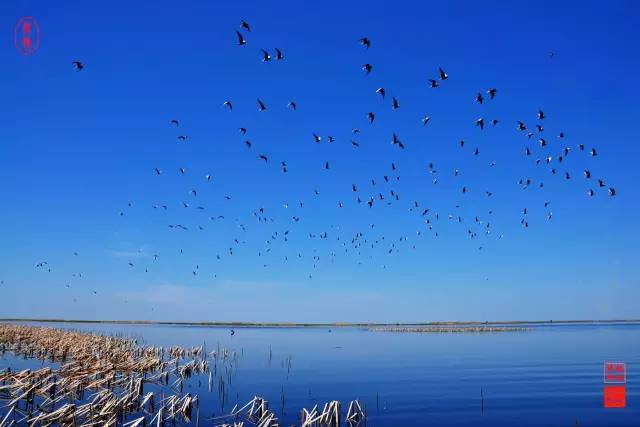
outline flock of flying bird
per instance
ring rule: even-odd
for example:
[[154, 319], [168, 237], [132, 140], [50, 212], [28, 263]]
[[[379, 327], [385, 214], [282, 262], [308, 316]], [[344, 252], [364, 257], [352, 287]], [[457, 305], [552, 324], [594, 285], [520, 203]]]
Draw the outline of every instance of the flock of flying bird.
[[[401, 251], [406, 243], [415, 249], [415, 244], [409, 244], [409, 237], [389, 238], [382, 235], [375, 235], [375, 223], [347, 235], [341, 235], [342, 227], [331, 225], [330, 229], [317, 232], [299, 232], [299, 224], [303, 214], [297, 213], [284, 220], [285, 226], [276, 216], [267, 215], [265, 207], [258, 207], [251, 214], [258, 223], [271, 226], [264, 247], [257, 252], [258, 256], [266, 258], [278, 240], [285, 246], [294, 233], [309, 239], [333, 240], [337, 244], [327, 249], [326, 255], [317, 249], [308, 257], [311, 268], [316, 269], [322, 260], [327, 259], [331, 262], [341, 253], [362, 255], [364, 250], [371, 250], [384, 245], [384, 251], [388, 254]], [[551, 175], [566, 180], [573, 179], [569, 172], [560, 170], [573, 151], [592, 157], [598, 157], [597, 149], [580, 144], [575, 147], [564, 146], [556, 156], [549, 153], [550, 138], [546, 135], [544, 125], [546, 116], [544, 110], [538, 110], [533, 126], [521, 119], [514, 123], [514, 131], [522, 135], [525, 143], [522, 155], [527, 159], [534, 155], [533, 140], [538, 147], [537, 153], [542, 156], [533, 160], [536, 166], [548, 168]], [[431, 207], [426, 206], [417, 201], [410, 201], [407, 207], [418, 219], [421, 228], [416, 231], [416, 239], [427, 231], [438, 237], [437, 222], [447, 219], [452, 222], [465, 223], [465, 218], [456, 214], [441, 215]], [[400, 194], [393, 189], [376, 191], [367, 194], [360, 184], [352, 183], [345, 190], [353, 196], [353, 202], [366, 208], [373, 209], [380, 204], [401, 204]], [[489, 210], [485, 217], [476, 214], [470, 226], [464, 226], [468, 238], [474, 240], [492, 234], [491, 216], [493, 212]], [[616, 189], [610, 186], [601, 178], [595, 178], [589, 168], [583, 168], [582, 179], [593, 183], [587, 191], [587, 197], [595, 197], [600, 190], [609, 196], [616, 196]], [[388, 171], [370, 180], [370, 188], [379, 188], [383, 185], [389, 186], [400, 180], [399, 169], [395, 162], [390, 162]], [[443, 90], [450, 77], [441, 66], [435, 76], [426, 80], [427, 88]], [[497, 88], [492, 87], [475, 94], [475, 103], [482, 104], [494, 102], [499, 97]], [[243, 20], [236, 31], [237, 43], [243, 49], [247, 44], [247, 38], [252, 29], [249, 23]], [[281, 48], [275, 48], [271, 51], [260, 48], [262, 62], [286, 60]], [[215, 255], [216, 260], [220, 260], [225, 256], [233, 256], [239, 246], [247, 244], [246, 236], [233, 239], [227, 251]], [[313, 132], [309, 137], [309, 142], [317, 144], [333, 144], [339, 141], [334, 135], [321, 135]], [[478, 117], [474, 124], [482, 132], [489, 126], [494, 127], [501, 123], [497, 118]], [[186, 233], [196, 227], [181, 223], [166, 224], [169, 229]], [[434, 163], [427, 163], [427, 170], [433, 185], [438, 184], [438, 171]], [[401, 151], [407, 147], [397, 134], [392, 133], [390, 144]], [[351, 132], [350, 144], [355, 150], [361, 147], [356, 138], [361, 131], [355, 126]], [[529, 210], [525, 207], [521, 209], [520, 225], [525, 228], [529, 227]], [[374, 92], [385, 103], [388, 99], [387, 88], [379, 87]], [[270, 165], [272, 161], [267, 153], [256, 153], [255, 159]], [[365, 77], [375, 71], [372, 63], [364, 63], [361, 68]], [[243, 233], [247, 232], [249, 225], [236, 217], [235, 226]], [[533, 186], [533, 179], [521, 178], [517, 184], [523, 189]], [[267, 104], [258, 96], [256, 103], [259, 113], [269, 110]], [[358, 41], [365, 50], [372, 49], [372, 42], [367, 36]], [[223, 108], [234, 114], [234, 104], [230, 98], [221, 103]], [[290, 168], [285, 160], [279, 160], [279, 171], [285, 175]], [[179, 143], [187, 143], [190, 139], [189, 135], [180, 132], [176, 137]], [[179, 119], [171, 119], [168, 125], [177, 130], [183, 128]], [[400, 101], [391, 95], [390, 104], [392, 110], [400, 109]], [[375, 124], [377, 114], [370, 110], [366, 115], [368, 123]], [[78, 73], [86, 67], [81, 61], [73, 61], [72, 65]], [[167, 211], [172, 204], [153, 204], [153, 209]], [[36, 268], [51, 270], [46, 260], [36, 263]], [[198, 200], [200, 191], [196, 189], [189, 189], [192, 200]], [[292, 258], [304, 259], [308, 256], [301, 251], [294, 251]], [[225, 221], [225, 215], [208, 216], [209, 221]], [[422, 126], [430, 125], [431, 117], [427, 115], [420, 119]], [[299, 106], [292, 100], [287, 103], [287, 109], [295, 111]], [[202, 271], [197, 263], [192, 269], [191, 274], [196, 277]], [[254, 150], [252, 142], [243, 138], [246, 150]], [[152, 171], [155, 176], [163, 176], [163, 171], [158, 166]], [[237, 131], [244, 138], [248, 131], [246, 127], [241, 127]], [[294, 205], [300, 213], [304, 207], [304, 200]], [[557, 134], [557, 141], [565, 141], [564, 131]], [[322, 165], [325, 172], [332, 168], [328, 160]], [[178, 175], [185, 175], [188, 171], [183, 167], [178, 167]], [[185, 209], [190, 208], [192, 203], [182, 201], [180, 206]], [[480, 149], [476, 147], [471, 150], [473, 156], [480, 155]], [[461, 138], [458, 146], [464, 150], [467, 143]], [[470, 191], [467, 185], [460, 188], [462, 195]], [[347, 202], [337, 201], [336, 208], [343, 208]], [[212, 174], [205, 174], [204, 179], [208, 182], [213, 180]], [[196, 205], [195, 210], [206, 211], [203, 205]], [[492, 197], [493, 191], [484, 191], [484, 196]], [[544, 201], [544, 209], [550, 208], [550, 201]], [[547, 220], [552, 219], [552, 212], [547, 210]], [[153, 254], [153, 263], [159, 259], [159, 254]], [[231, 203], [233, 197], [226, 194], [225, 199]], [[290, 254], [283, 257], [284, 263], [289, 261]], [[543, 188], [545, 184], [541, 181], [535, 186]], [[129, 260], [128, 267], [135, 268], [135, 264]], [[459, 176], [460, 170], [454, 169], [454, 176]], [[496, 167], [496, 162], [491, 161], [489, 167]], [[284, 203], [282, 208], [289, 209], [289, 203]], [[122, 217], [126, 216], [124, 210], [118, 214]], [[204, 230], [204, 226], [198, 224], [197, 229]], [[503, 238], [502, 234], [497, 233], [497, 239]], [[307, 278], [313, 278], [312, 269]], [[316, 188], [314, 195], [320, 194]], [[133, 206], [129, 201], [128, 208]], [[362, 263], [362, 257], [357, 262]]]

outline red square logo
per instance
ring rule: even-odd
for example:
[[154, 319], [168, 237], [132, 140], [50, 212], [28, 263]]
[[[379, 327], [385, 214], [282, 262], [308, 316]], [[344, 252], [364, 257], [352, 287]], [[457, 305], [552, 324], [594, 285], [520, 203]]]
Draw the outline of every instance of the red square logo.
[[626, 387], [618, 385], [605, 385], [604, 390], [604, 408], [626, 408]]

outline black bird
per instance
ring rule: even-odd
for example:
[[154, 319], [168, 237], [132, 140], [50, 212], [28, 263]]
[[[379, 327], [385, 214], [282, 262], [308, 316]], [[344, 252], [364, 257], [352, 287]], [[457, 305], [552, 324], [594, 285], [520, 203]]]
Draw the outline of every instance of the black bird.
[[371, 124], [373, 124], [373, 123], [375, 119], [375, 114], [372, 112], [368, 112], [367, 115], [367, 117]]
[[275, 48], [276, 54], [276, 60], [280, 60], [284, 59], [284, 58], [283, 54], [279, 48]]
[[329, 168], [329, 163], [327, 160], [325, 163], [325, 170], [329, 170], [330, 166]]
[[422, 120], [423, 126], [424, 126], [432, 119], [428, 116], [426, 116], [422, 118]]
[[616, 195], [616, 191], [613, 187], [609, 187], [608, 191], [608, 195], [613, 197], [614, 196]]
[[492, 100], [494, 99], [498, 89], [492, 88], [488, 90], [487, 93], [489, 96], [491, 101]]
[[363, 65], [362, 68], [365, 72], [366, 75], [369, 75], [372, 70], [372, 65], [368, 63], [367, 63]]
[[366, 37], [364, 37], [358, 40], [360, 44], [368, 49], [369, 48], [371, 44], [370, 40]]
[[326, 142], [331, 143], [335, 142], [335, 138], [332, 136], [328, 136], [328, 141]]
[[242, 127], [241, 128], [240, 126], [239, 131], [242, 135], [245, 135], [247, 131], [247, 129]]
[[230, 335], [232, 336], [236, 333], [235, 332], [232, 328], [230, 331]]
[[245, 20], [241, 20], [241, 25], [240, 23], [241, 28], [246, 30], [250, 32], [251, 30], [249, 25]]
[[495, 126], [499, 123], [499, 120], [497, 119], [492, 119], [491, 123], [494, 127]]
[[353, 140], [351, 142], [352, 146], [357, 147], [355, 148], [360, 147], [360, 144], [357, 142]]
[[73, 61], [72, 64], [73, 68], [77, 71], [75, 72], [79, 72], [84, 69], [84, 64], [79, 61]]
[[482, 118], [480, 118], [476, 120], [475, 123], [476, 126], [480, 127], [480, 129], [484, 129], [484, 119]]
[[516, 122], [518, 123], [518, 130], [522, 131], [526, 130], [526, 125], [521, 121]]
[[267, 109], [264, 103], [258, 98], [257, 101], [259, 107], [259, 111], [265, 111]]
[[232, 104], [230, 100], [226, 100], [223, 104], [225, 106], [229, 108], [229, 110], [232, 110], [233, 108]]
[[594, 157], [597, 156], [597, 152], [595, 148], [592, 148], [590, 151], [590, 155]]
[[175, 119], [171, 119], [169, 123], [176, 126], [177, 128], [179, 125], [179, 121]]
[[176, 138], [180, 141], [186, 141], [188, 138], [189, 137], [185, 135], [181, 135]]
[[591, 172], [589, 170], [585, 169], [584, 171], [584, 175], [587, 179], [591, 178]]
[[399, 108], [400, 107], [399, 102], [394, 96], [392, 99], [392, 109], [395, 110]]
[[587, 193], [589, 197], [593, 197], [595, 194], [595, 193], [593, 189], [589, 189]]
[[154, 172], [155, 170], [156, 175], [160, 175], [161, 174], [161, 170], [157, 168], [154, 168]]
[[251, 148], [252, 144], [251, 141], [247, 140], [244, 142], [247, 147], [247, 148]]
[[448, 76], [446, 72], [440, 67], [439, 68], [439, 74], [440, 80], [444, 80], [448, 79]]
[[386, 92], [384, 88], [382, 87], [381, 87], [376, 90], [376, 93], [380, 94], [383, 99], [385, 98]]
[[321, 141], [321, 137], [318, 135], [314, 133], [313, 136], [314, 140], [316, 143], [320, 143]]
[[433, 79], [429, 79], [430, 87], [433, 88], [437, 88], [439, 85], [438, 81]]
[[265, 49], [261, 49], [262, 55], [262, 61], [265, 62], [270, 61], [271, 59], [271, 55]]
[[268, 159], [266, 155], [262, 154], [258, 156], [258, 159], [263, 160], [266, 162], [264, 163], [268, 162]]
[[290, 101], [287, 105], [287, 107], [288, 107], [294, 111], [296, 110], [297, 106], [295, 102], [294, 101]]
[[236, 33], [238, 41], [238, 45], [240, 45], [241, 46], [246, 44], [246, 41], [243, 36], [240, 32], [236, 30]]
[[400, 149], [404, 149], [405, 148], [404, 145], [394, 132], [393, 134], [392, 143], [393, 145], [397, 145]]
[[543, 120], [545, 117], [545, 113], [541, 110], [539, 110], [537, 114], [538, 121], [539, 120]]
[[604, 180], [600, 179], [598, 179], [599, 188], [600, 187], [605, 187], [606, 185]]
[[464, 147], [465, 142], [464, 140], [460, 140], [459, 143], [461, 148]]
[[484, 98], [481, 92], [478, 92], [475, 99], [476, 99], [476, 102], [480, 103], [478, 104], [483, 104]]

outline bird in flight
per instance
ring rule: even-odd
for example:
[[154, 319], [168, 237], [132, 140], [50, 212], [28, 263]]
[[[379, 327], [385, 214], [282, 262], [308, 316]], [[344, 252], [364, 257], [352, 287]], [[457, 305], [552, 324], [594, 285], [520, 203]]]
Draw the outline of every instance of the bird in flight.
[[227, 108], [231, 111], [233, 108], [232, 102], [230, 100], [226, 100], [225, 102], [224, 100], [223, 106], [229, 107]]
[[261, 49], [262, 55], [262, 61], [265, 62], [269, 61], [271, 60], [271, 56], [268, 51], [264, 50], [266, 49]]
[[371, 73], [372, 69], [372, 65], [368, 63], [367, 63], [362, 66], [362, 70], [364, 70], [366, 75], [369, 75]]
[[246, 41], [242, 34], [237, 30], [236, 29], [236, 33], [238, 41], [238, 45], [240, 45], [241, 46], [246, 44]]
[[258, 98], [257, 101], [259, 109], [260, 112], [265, 111], [267, 108], [263, 102], [263, 101]]
[[444, 80], [448, 79], [448, 75], [440, 66], [439, 70], [439, 74], [440, 80]]
[[179, 125], [179, 121], [175, 119], [173, 119], [168, 122], [172, 125], [176, 126], [177, 128]]
[[251, 32], [250, 26], [245, 20], [241, 20], [241, 22], [240, 27], [245, 30]]
[[359, 39], [359, 43], [366, 48], [370, 48], [371, 44], [370, 40], [366, 37], [362, 37], [364, 38]]
[[275, 58], [276, 60], [280, 60], [284, 59], [284, 55], [283, 54], [279, 48], [275, 48], [276, 55]]
[[386, 94], [384, 87], [379, 87], [381, 88], [376, 89], [376, 93], [381, 95], [382, 99], [384, 99]]
[[72, 65], [76, 71], [77, 72], [79, 72], [83, 70], [85, 66], [84, 65], [82, 62], [78, 61], [72, 61]]

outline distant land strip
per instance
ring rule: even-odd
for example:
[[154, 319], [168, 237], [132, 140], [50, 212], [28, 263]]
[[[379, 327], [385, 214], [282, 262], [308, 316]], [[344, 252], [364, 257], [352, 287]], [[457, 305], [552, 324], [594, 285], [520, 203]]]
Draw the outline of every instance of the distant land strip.
[[77, 319], [33, 318], [0, 318], [0, 322], [28, 322], [61, 323], [108, 324], [133, 325], [154, 325], [187, 326], [217, 327], [221, 326], [246, 327], [364, 327], [368, 328], [385, 327], [455, 326], [524, 325], [534, 325], [599, 324], [640, 323], [640, 319], [580, 320], [532, 320], [496, 321], [441, 321], [406, 323], [345, 322], [323, 323], [273, 322], [207, 321], [196, 322], [174, 321], [128, 320], [99, 320]]

